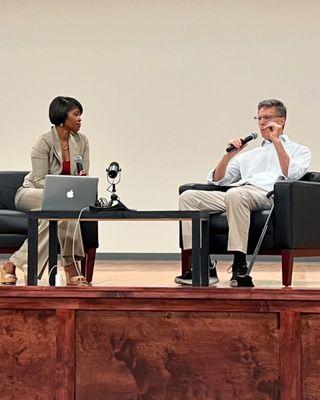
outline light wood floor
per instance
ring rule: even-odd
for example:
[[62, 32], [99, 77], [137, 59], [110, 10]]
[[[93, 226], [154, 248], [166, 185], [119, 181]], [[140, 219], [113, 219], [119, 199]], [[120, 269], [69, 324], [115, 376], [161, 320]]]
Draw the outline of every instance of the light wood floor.
[[[174, 277], [180, 274], [180, 261], [96, 261], [93, 283], [94, 286], [122, 286], [141, 287], [178, 287], [174, 282]], [[256, 287], [282, 287], [281, 280], [281, 267], [280, 263], [270, 262], [256, 262], [252, 275]], [[302, 263], [296, 262], [294, 266], [293, 287], [308, 288], [320, 288], [320, 263]], [[216, 287], [229, 287], [230, 274], [227, 272], [230, 262], [224, 261], [218, 261], [218, 273], [220, 281]], [[19, 279], [18, 284], [24, 285], [22, 273], [18, 270], [18, 275]], [[47, 285], [47, 280], [44, 279], [38, 283], [41, 285]], [[61, 269], [62, 278], [64, 279], [64, 274]]]

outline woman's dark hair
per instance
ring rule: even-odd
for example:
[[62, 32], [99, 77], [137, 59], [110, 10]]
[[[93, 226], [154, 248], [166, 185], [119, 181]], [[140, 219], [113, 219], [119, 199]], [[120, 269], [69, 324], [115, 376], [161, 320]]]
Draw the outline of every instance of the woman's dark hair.
[[83, 111], [82, 105], [76, 99], [69, 97], [59, 96], [54, 98], [51, 103], [49, 107], [49, 118], [52, 124], [56, 126], [61, 124], [65, 122], [67, 118], [67, 113], [76, 108], [79, 108], [81, 115]]

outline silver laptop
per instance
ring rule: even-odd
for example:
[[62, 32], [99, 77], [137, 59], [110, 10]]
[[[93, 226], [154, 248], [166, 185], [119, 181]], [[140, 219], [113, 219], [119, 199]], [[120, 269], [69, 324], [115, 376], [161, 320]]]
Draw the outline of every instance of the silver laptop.
[[94, 206], [97, 196], [98, 177], [78, 176], [52, 175], [46, 175], [45, 181], [44, 194], [42, 205], [42, 210], [53, 211], [79, 211], [86, 207]]

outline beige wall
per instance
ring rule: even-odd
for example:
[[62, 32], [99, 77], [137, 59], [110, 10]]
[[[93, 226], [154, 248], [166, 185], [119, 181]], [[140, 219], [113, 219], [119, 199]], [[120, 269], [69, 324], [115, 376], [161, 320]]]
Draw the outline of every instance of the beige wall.
[[[105, 194], [105, 167], [116, 159], [123, 169], [122, 180], [118, 187], [121, 198], [129, 207], [140, 209], [175, 209], [177, 205], [177, 189], [180, 184], [192, 181], [203, 181], [208, 169], [215, 165], [223, 152], [228, 138], [245, 135], [257, 129], [252, 118], [259, 100], [272, 97], [282, 99], [287, 105], [289, 113], [287, 132], [291, 137], [312, 147], [313, 155], [312, 168], [320, 171], [320, 144], [318, 120], [320, 99], [320, 66], [319, 39], [320, 1], [258, 1], [145, 0], [83, 1], [0, 0], [0, 14], [1, 150], [0, 169], [30, 169], [29, 150], [37, 135], [48, 129], [47, 107], [55, 95], [70, 95], [80, 100], [85, 108], [82, 131], [89, 136], [91, 144], [91, 174], [100, 177], [100, 196]], [[146, 223], [121, 222], [100, 224], [101, 252], [178, 252], [176, 223]]]

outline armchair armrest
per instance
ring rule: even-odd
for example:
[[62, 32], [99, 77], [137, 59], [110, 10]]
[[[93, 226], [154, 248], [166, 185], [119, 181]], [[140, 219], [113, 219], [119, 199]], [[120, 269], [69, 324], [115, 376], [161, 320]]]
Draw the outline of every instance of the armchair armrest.
[[274, 201], [275, 205], [274, 212], [274, 232], [275, 244], [276, 248], [297, 249], [301, 248], [306, 249], [313, 249], [320, 248], [320, 182], [292, 181], [294, 182], [277, 182], [274, 187]]
[[16, 210], [14, 202], [15, 195], [17, 190], [22, 184], [25, 176], [27, 175], [28, 171], [0, 171], [0, 208], [3, 209]]
[[195, 190], [214, 191], [226, 191], [231, 187], [227, 186], [218, 186], [213, 184], [207, 183], [209, 184], [201, 183], [187, 183], [179, 187], [179, 194], [180, 194], [187, 190]]

